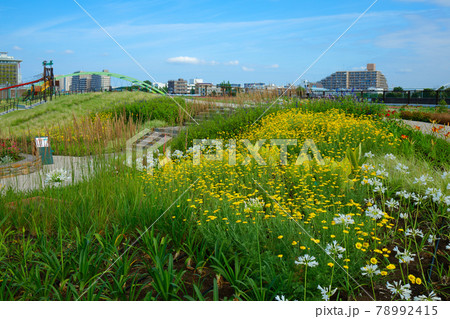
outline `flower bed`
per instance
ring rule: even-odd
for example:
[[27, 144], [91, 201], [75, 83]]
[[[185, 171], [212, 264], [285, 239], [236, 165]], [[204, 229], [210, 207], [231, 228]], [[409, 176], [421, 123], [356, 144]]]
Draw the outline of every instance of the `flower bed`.
[[10, 140], [0, 140], [0, 165], [2, 164], [6, 164], [17, 161], [21, 158], [20, 154], [20, 151], [15, 142]]

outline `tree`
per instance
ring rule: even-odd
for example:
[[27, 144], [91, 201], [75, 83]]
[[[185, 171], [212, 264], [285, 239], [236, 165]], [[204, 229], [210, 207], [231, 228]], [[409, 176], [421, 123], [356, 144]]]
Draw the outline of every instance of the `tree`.
[[[148, 80], [144, 80], [146, 81], [142, 81], [150, 86], [152, 86], [152, 82]], [[142, 90], [145, 92], [147, 92], [152, 91], [147, 88], [148, 87], [143, 87]]]
[[304, 96], [306, 92], [305, 88], [304, 88], [301, 86], [297, 86], [296, 89], [296, 93], [297, 97], [302, 97]]
[[429, 88], [425, 88], [423, 91], [423, 95], [424, 99], [426, 97], [435, 97], [436, 95], [436, 91], [433, 89]]
[[394, 87], [393, 90], [393, 92], [403, 92], [404, 91], [402, 87]]
[[226, 82], [224, 81], [222, 82], [218, 85], [222, 90], [223, 95], [225, 95], [225, 92], [227, 95], [231, 95], [231, 85], [229, 81]]

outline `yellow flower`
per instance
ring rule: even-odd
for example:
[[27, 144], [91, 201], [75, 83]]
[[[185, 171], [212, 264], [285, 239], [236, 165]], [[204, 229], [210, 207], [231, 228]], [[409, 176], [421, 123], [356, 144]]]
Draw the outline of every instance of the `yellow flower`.
[[370, 261], [372, 264], [377, 264], [377, 262], [378, 262], [376, 258], [371, 258]]
[[280, 254], [276, 257], [282, 258], [283, 256], [284, 255]]
[[396, 268], [397, 267], [393, 264], [389, 264], [386, 268], [390, 270], [392, 270]]
[[421, 278], [416, 278], [416, 282], [414, 282], [418, 285], [421, 285], [422, 281]]
[[357, 249], [361, 249], [362, 245], [362, 244], [358, 242], [358, 243], [355, 244], [355, 246]]
[[408, 276], [408, 278], [414, 285], [416, 281], [416, 280], [415, 276], [411, 274]]
[[388, 273], [385, 271], [381, 271], [381, 273], [379, 273], [383, 276], [386, 276]]
[[334, 265], [334, 264], [330, 262], [331, 263], [326, 264], [330, 267], [333, 267]]
[[297, 245], [297, 243], [298, 242], [294, 241], [293, 240], [292, 245]]
[[276, 238], [281, 239], [283, 238], [283, 235], [281, 235]]
[[305, 250], [307, 248], [304, 246], [300, 246], [300, 247], [301, 250]]

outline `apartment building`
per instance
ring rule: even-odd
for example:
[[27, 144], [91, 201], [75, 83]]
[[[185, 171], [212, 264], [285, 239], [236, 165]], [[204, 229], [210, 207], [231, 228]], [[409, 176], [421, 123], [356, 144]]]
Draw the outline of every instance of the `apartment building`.
[[370, 88], [379, 88], [387, 90], [388, 88], [387, 80], [381, 71], [376, 71], [376, 65], [372, 63], [368, 63], [365, 71], [339, 71], [334, 73], [322, 80], [318, 82], [325, 88], [331, 90], [340, 89], [353, 90], [366, 90]]
[[[94, 74], [92, 75], [91, 86], [90, 85], [91, 89], [93, 91], [99, 92], [109, 90], [111, 87], [111, 77], [106, 75], [98, 75]], [[109, 71], [105, 69], [102, 72], [108, 73]]]
[[7, 55], [7, 52], [0, 52], [0, 87], [4, 87], [16, 85], [21, 81], [19, 72], [20, 68], [20, 64], [22, 60], [15, 59], [14, 57]]
[[168, 83], [168, 93], [171, 94], [187, 94], [188, 92], [188, 90], [187, 81], [181, 78], [177, 80], [169, 80]]

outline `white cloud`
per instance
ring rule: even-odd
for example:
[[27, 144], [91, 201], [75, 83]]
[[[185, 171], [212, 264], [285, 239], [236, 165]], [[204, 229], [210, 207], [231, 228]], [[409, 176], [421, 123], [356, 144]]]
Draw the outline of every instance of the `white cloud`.
[[244, 66], [242, 66], [242, 70], [246, 72], [250, 72], [255, 71], [253, 68], [249, 68]]
[[425, 2], [430, 3], [430, 2], [435, 4], [443, 6], [447, 6], [450, 7], [450, 0], [399, 0], [397, 1], [406, 2]]
[[273, 69], [278, 68], [279, 68], [279, 65], [278, 64], [274, 64], [267, 67], [268, 68], [275, 68]]
[[220, 64], [227, 65], [238, 65], [239, 61], [235, 60], [227, 62], [222, 63], [214, 60], [210, 61], [203, 60], [195, 57], [183, 56], [178, 56], [180, 57], [176, 57], [168, 58], [166, 61], [169, 63], [178, 64], [182, 64], [203, 65], [222, 65]]
[[18, 51], [22, 50], [22, 48], [18, 46], [14, 46], [13, 49]]
[[49, 53], [53, 53], [56, 51], [49, 49], [51, 50], [47, 50], [44, 52]]
[[194, 65], [200, 64], [204, 64], [205, 61], [199, 59], [194, 57], [182, 56], [178, 56], [180, 57], [175, 57], [169, 58], [168, 57], [167, 62], [171, 63], [180, 64], [196, 64]]
[[239, 63], [239, 61], [237, 60], [233, 60], [235, 61], [230, 61], [223, 64], [227, 65], [238, 65]]
[[74, 54], [74, 51], [69, 49], [68, 49], [63, 52], [66, 54]]

